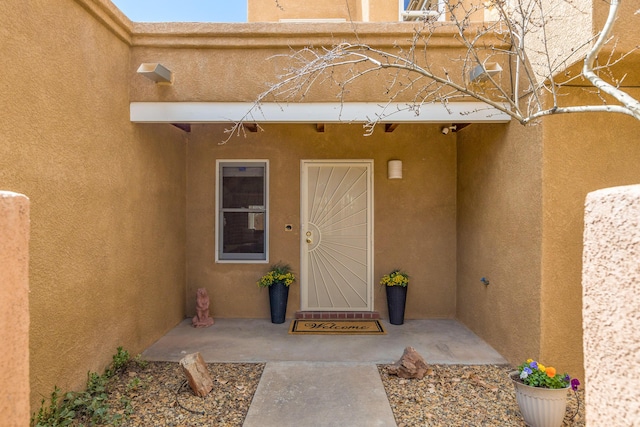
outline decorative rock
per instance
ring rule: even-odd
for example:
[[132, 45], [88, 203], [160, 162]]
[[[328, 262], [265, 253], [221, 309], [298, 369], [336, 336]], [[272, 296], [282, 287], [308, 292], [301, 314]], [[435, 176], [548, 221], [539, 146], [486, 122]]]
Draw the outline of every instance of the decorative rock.
[[423, 357], [412, 347], [406, 347], [402, 356], [401, 359], [394, 364], [388, 366], [388, 374], [396, 375], [401, 378], [411, 378], [422, 379], [430, 370]]
[[196, 396], [205, 397], [213, 388], [213, 382], [211, 378], [207, 367], [200, 353], [198, 352], [186, 356], [179, 362], [192, 390]]
[[196, 316], [193, 317], [192, 322], [192, 326], [197, 327], [206, 327], [210, 326], [214, 324], [214, 319], [209, 316], [209, 298], [207, 292], [205, 288], [200, 288], [197, 290], [196, 301]]

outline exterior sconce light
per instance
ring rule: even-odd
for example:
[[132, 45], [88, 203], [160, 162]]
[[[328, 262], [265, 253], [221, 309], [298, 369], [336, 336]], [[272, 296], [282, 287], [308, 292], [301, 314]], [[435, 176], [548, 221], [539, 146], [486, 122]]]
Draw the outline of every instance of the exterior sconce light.
[[389, 160], [388, 163], [388, 179], [402, 179], [402, 161], [400, 160]]
[[487, 80], [491, 76], [500, 73], [502, 70], [501, 66], [497, 63], [487, 63], [485, 64], [480, 64], [473, 68], [470, 72], [469, 78], [471, 82], [478, 83]]
[[447, 135], [450, 132], [456, 132], [457, 130], [457, 125], [453, 125], [449, 126], [445, 126], [441, 128], [441, 132], [443, 135]]
[[173, 84], [173, 73], [168, 69], [162, 65], [158, 63], [142, 63], [136, 72], [157, 83], [164, 84]]

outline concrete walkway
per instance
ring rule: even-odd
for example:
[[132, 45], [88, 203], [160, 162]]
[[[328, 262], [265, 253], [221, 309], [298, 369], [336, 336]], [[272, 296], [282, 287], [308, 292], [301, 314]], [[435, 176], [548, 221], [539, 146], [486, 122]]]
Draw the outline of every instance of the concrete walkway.
[[378, 427], [397, 426], [376, 366], [374, 364], [315, 362], [270, 362], [267, 363], [244, 423], [243, 427], [292, 426]]
[[288, 335], [290, 320], [277, 326], [266, 319], [217, 319], [213, 326], [203, 329], [192, 328], [190, 319], [186, 319], [143, 353], [144, 359], [152, 361], [179, 361], [187, 354], [200, 352], [206, 362], [267, 362], [243, 427], [296, 426], [306, 425], [321, 426], [396, 426], [376, 365], [392, 363], [398, 360], [407, 346], [412, 346], [431, 364], [507, 364], [504, 358], [459, 322], [449, 319], [407, 320], [404, 325], [392, 325], [382, 320], [388, 334], [375, 336], [339, 335]]

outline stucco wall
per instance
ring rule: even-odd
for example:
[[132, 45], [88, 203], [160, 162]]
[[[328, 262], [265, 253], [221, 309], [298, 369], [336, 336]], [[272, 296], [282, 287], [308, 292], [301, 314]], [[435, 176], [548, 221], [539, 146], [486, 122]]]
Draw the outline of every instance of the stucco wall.
[[[583, 214], [583, 201], [587, 193], [601, 187], [640, 183], [640, 123], [623, 115], [602, 114], [596, 115], [578, 114], [548, 117], [540, 124], [525, 128], [512, 123], [502, 132], [486, 127], [472, 133], [470, 128], [459, 133], [458, 168], [458, 267], [457, 316], [514, 364], [527, 357], [536, 357], [580, 378], [584, 377], [582, 343], [581, 286]], [[574, 97], [563, 101], [580, 104], [599, 101], [578, 87], [569, 91]], [[489, 278], [491, 284], [486, 287], [479, 282], [481, 277]], [[637, 89], [624, 88], [637, 98]]]
[[[614, 47], [619, 54], [629, 51], [637, 47], [637, 29], [640, 22], [640, 14], [636, 13], [639, 7], [637, 2], [627, 1], [619, 2], [618, 15], [614, 27], [613, 33], [614, 38], [608, 44], [609, 47]], [[609, 2], [592, 1], [593, 18], [592, 21], [594, 34], [600, 33], [601, 29], [608, 16], [610, 9]], [[631, 78], [638, 79], [637, 75], [630, 75]], [[639, 60], [636, 57], [635, 62]], [[582, 0], [588, 2], [588, 0]]]
[[[374, 159], [374, 223], [375, 309], [386, 317], [386, 298], [384, 290], [377, 285], [380, 276], [394, 268], [404, 268], [411, 276], [406, 318], [453, 317], [455, 313], [456, 247], [455, 213], [456, 171], [455, 135], [441, 135], [438, 125], [400, 125], [393, 133], [385, 133], [381, 126], [370, 137], [364, 137], [361, 125], [326, 125], [325, 132], [319, 134], [313, 124], [303, 125], [264, 125], [264, 131], [233, 139], [224, 145], [218, 143], [225, 138], [224, 125], [194, 125], [189, 136], [188, 169], [188, 246], [187, 313], [194, 313], [195, 292], [198, 287], [206, 287], [211, 298], [211, 309], [213, 317], [248, 317], [269, 318], [268, 293], [257, 288], [256, 281], [266, 272], [268, 264], [218, 264], [214, 262], [216, 159], [270, 159], [270, 262], [289, 262], [298, 274], [300, 266], [300, 159]], [[387, 180], [387, 161], [393, 158], [403, 160], [404, 178], [400, 180]], [[289, 315], [300, 308], [300, 283], [291, 288], [288, 309]], [[293, 231], [285, 232], [285, 224], [293, 224]]]
[[[528, 59], [535, 74], [535, 80], [539, 82], [546, 80], [549, 73], [549, 68], [553, 68], [556, 73], [561, 73], [565, 67], [569, 66], [576, 62], [581, 62], [589, 48], [589, 42], [593, 36], [592, 27], [592, 0], [580, 0], [569, 2], [553, 0], [544, 0], [535, 6], [534, 20], [538, 19], [538, 13], [544, 14], [544, 29], [537, 28], [537, 22], [528, 29], [525, 39], [525, 43]], [[571, 31], [566, 30], [571, 27]]]
[[[603, 114], [553, 116], [545, 119], [543, 128], [544, 138], [543, 169], [543, 261], [541, 299], [541, 348], [540, 359], [552, 363], [561, 371], [566, 371], [574, 376], [583, 377], [581, 300], [582, 296], [581, 282], [583, 239], [583, 209], [585, 197], [589, 192], [608, 187], [640, 183], [640, 122], [624, 115]], [[600, 101], [595, 97], [591, 97], [579, 87], [572, 90], [574, 97], [568, 101], [583, 104]], [[626, 88], [636, 99], [640, 94], [638, 89]]]
[[[539, 127], [524, 127], [515, 123], [507, 125], [469, 126], [458, 133], [457, 234], [457, 317], [514, 364], [529, 357], [537, 357], [540, 344], [540, 290], [542, 213], [540, 200], [542, 191], [541, 134]], [[490, 281], [488, 287], [480, 281], [483, 277]]]
[[399, 20], [399, 2], [395, 0], [331, 0], [319, 2], [303, 2], [292, 0], [280, 0], [276, 3], [272, 0], [250, 0], [248, 4], [248, 22], [276, 22], [282, 19], [344, 19], [350, 21], [390, 22]]
[[0, 410], [3, 425], [7, 427], [20, 427], [28, 425], [30, 417], [29, 392], [29, 292], [28, 270], [29, 258], [29, 200], [25, 195], [0, 190], [0, 340], [2, 347], [0, 354], [0, 388], [3, 392], [3, 397], [0, 401]]
[[[132, 125], [128, 116], [128, 101], [252, 101], [280, 71], [282, 63], [264, 60], [293, 46], [332, 44], [347, 38], [354, 40], [350, 24], [326, 24], [311, 34], [304, 25], [229, 24], [216, 26], [191, 24], [153, 25], [127, 23], [107, 0], [11, 0], [0, 17], [1, 85], [0, 185], [31, 197], [31, 401], [37, 403], [57, 385], [64, 389], [82, 387], [87, 370], [101, 371], [118, 345], [139, 352], [193, 309], [195, 287], [208, 287], [214, 317], [267, 316], [266, 296], [254, 286], [265, 265], [239, 269], [213, 264], [213, 172], [216, 158], [269, 158], [272, 163], [272, 260], [299, 259], [299, 236], [284, 233], [282, 223], [295, 223], [299, 213], [299, 159], [304, 158], [373, 158], [375, 162], [376, 277], [392, 268], [411, 263], [412, 284], [407, 315], [411, 317], [451, 317], [454, 313], [513, 362], [539, 351], [539, 357], [579, 377], [581, 368], [580, 304], [581, 210], [585, 194], [593, 189], [639, 182], [638, 122], [618, 115], [564, 116], [545, 119], [543, 127], [472, 126], [458, 133], [458, 152], [436, 126], [401, 126], [392, 133], [363, 138], [360, 126], [327, 126], [326, 133], [317, 133], [313, 125], [267, 126], [266, 131], [222, 145], [223, 125], [194, 125], [190, 135], [168, 125]], [[379, 47], [406, 39], [412, 24], [359, 24], [360, 39]], [[174, 86], [157, 86], [135, 73], [139, 63], [162, 62], [177, 73]], [[380, 77], [352, 86], [348, 100], [386, 100]], [[445, 30], [431, 38], [439, 58], [455, 57], [453, 32]], [[405, 161], [405, 180], [386, 181], [386, 161], [392, 157]], [[310, 92], [308, 100], [334, 100], [335, 90]], [[398, 234], [397, 207], [401, 205], [408, 220]], [[376, 309], [385, 312], [383, 291], [376, 291]], [[620, 20], [631, 29], [637, 15]], [[486, 289], [478, 280], [484, 275], [492, 282]], [[292, 302], [300, 299], [294, 288]], [[576, 92], [577, 102], [586, 100]], [[638, 98], [638, 89], [628, 88]]]
[[603, 189], [587, 194], [585, 216], [583, 268], [583, 314], [586, 381], [586, 421], [589, 426], [612, 425], [637, 425], [640, 415], [640, 368], [637, 363], [640, 350], [640, 261], [640, 185]]
[[347, 19], [351, 14], [352, 20], [357, 21], [362, 20], [361, 8], [361, 0], [330, 0], [318, 2], [302, 2], [294, 0], [278, 0], [278, 2], [271, 0], [252, 0], [248, 2], [248, 22], [277, 22], [281, 19], [330, 19], [340, 18]]
[[[402, 125], [391, 134], [377, 130], [373, 137], [364, 138], [361, 126], [327, 126], [325, 133], [317, 133], [313, 124], [294, 126], [268, 126], [267, 132], [247, 135], [247, 139], [235, 137], [225, 145], [218, 144], [226, 138], [224, 125], [193, 125], [188, 136], [189, 156], [188, 169], [188, 247], [187, 312], [193, 314], [195, 289], [202, 286], [209, 288], [214, 317], [267, 317], [267, 299], [255, 287], [255, 282], [264, 272], [266, 266], [215, 265], [213, 252], [215, 160], [219, 158], [264, 158], [272, 160], [272, 229], [272, 261], [284, 260], [299, 267], [299, 235], [283, 232], [284, 223], [299, 224], [299, 159], [330, 158], [375, 158], [376, 173], [385, 176], [386, 160], [398, 156], [396, 144], [400, 144], [403, 160], [414, 158], [413, 151], [440, 149], [424, 142], [456, 139], [454, 133], [444, 138], [436, 125], [411, 127]], [[291, 59], [273, 56], [290, 53], [291, 48], [328, 45], [344, 40], [356, 40], [351, 24], [316, 24], [312, 25], [250, 23], [246, 24], [135, 24], [130, 72], [132, 101], [252, 101], [274, 81]], [[455, 176], [456, 172], [455, 157], [441, 161], [441, 153], [434, 157], [427, 152], [423, 173], [436, 182], [428, 191], [437, 191], [435, 199], [418, 186], [419, 180], [403, 180], [402, 185], [412, 185], [402, 202], [410, 206], [402, 214], [409, 221], [396, 221], [395, 207], [385, 199], [385, 188], [392, 184], [385, 179], [375, 189], [376, 223], [376, 276], [401, 264], [410, 265], [417, 289], [409, 302], [407, 317], [452, 317], [455, 312]], [[358, 37], [364, 42], [391, 50], [396, 42], [408, 47], [407, 35], [413, 32], [413, 23], [359, 24]], [[462, 53], [451, 28], [441, 28], [431, 39], [430, 61], [440, 61], [455, 76], [461, 63], [451, 60]], [[389, 99], [384, 85], [394, 79], [383, 73], [370, 75], [349, 87], [345, 101], [371, 101]], [[160, 62], [176, 73], [173, 86], [155, 86], [133, 71], [141, 62]], [[336, 101], [337, 86], [329, 80], [304, 95], [304, 101]], [[393, 233], [398, 231], [416, 244], [390, 243]], [[376, 309], [385, 314], [384, 291], [376, 291]], [[299, 295], [294, 287], [291, 298], [290, 312], [299, 308]], [[425, 280], [435, 292], [419, 290]], [[410, 99], [413, 95], [407, 91], [397, 100]], [[429, 218], [424, 223], [417, 219], [426, 212]], [[340, 142], [356, 143], [359, 150]], [[335, 79], [340, 80], [339, 71], [335, 71]], [[375, 155], [369, 152], [371, 146], [375, 147]], [[402, 246], [402, 250], [396, 253], [395, 246]], [[278, 165], [290, 165], [285, 170]], [[392, 146], [381, 143], [388, 140]]]
[[29, 195], [31, 202], [30, 284], [30, 356], [32, 409], [57, 386], [64, 390], [84, 388], [87, 370], [102, 371], [120, 345], [134, 354], [141, 351], [183, 318], [185, 263], [185, 148], [182, 132], [168, 125], [152, 127], [129, 123], [129, 48], [118, 28], [111, 29], [92, 16], [86, 8], [72, 0], [8, 0], [0, 17], [1, 58], [0, 104], [4, 107], [0, 119], [0, 186]]
[[[391, 23], [364, 23], [358, 25], [357, 35], [350, 23], [295, 24], [291, 23], [205, 24], [135, 24], [130, 72], [131, 86], [130, 100], [137, 101], [176, 102], [181, 101], [238, 101], [253, 102], [293, 66], [298, 65], [298, 60], [290, 58], [293, 52], [308, 47], [334, 46], [340, 42], [364, 43], [402, 55], [410, 49], [411, 41], [410, 36], [420, 24], [395, 22]], [[393, 100], [399, 102], [414, 102], [416, 93], [405, 88], [411, 83], [406, 73], [397, 74], [395, 70], [373, 73], [349, 83], [342, 97], [337, 97], [340, 89], [336, 83], [352, 77], [353, 67], [339, 67], [331, 70], [331, 78], [318, 78], [310, 91], [294, 93], [289, 99], [279, 95], [278, 101], [304, 102], [371, 101], [388, 101], [391, 93], [401, 92]], [[427, 62], [446, 68], [452, 80], [461, 82], [465, 71], [463, 62], [455, 59], [465, 55], [467, 49], [457, 40], [455, 28], [448, 26], [440, 28], [429, 37], [429, 49], [420, 46], [416, 61], [421, 64]], [[160, 62], [174, 72], [175, 80], [172, 86], [156, 86], [134, 71], [142, 62]], [[486, 51], [480, 51], [480, 57], [490, 54], [491, 48], [508, 47], [498, 38], [486, 38]], [[502, 79], [509, 79], [508, 74], [503, 72]], [[274, 97], [268, 97], [262, 101], [274, 101]], [[388, 88], [393, 81], [396, 86]]]
[[[619, 12], [613, 29], [612, 38], [607, 45], [603, 53], [599, 54], [599, 58], [605, 58], [610, 50], [614, 49], [615, 53], [611, 55], [612, 60], [616, 60], [623, 55], [637, 49], [638, 43], [638, 28], [640, 28], [640, 14], [636, 12], [640, 7], [637, 2], [630, 1], [620, 2]], [[612, 75], [617, 79], [622, 81], [621, 85], [624, 87], [640, 87], [640, 73], [634, 72], [629, 72], [629, 70], [636, 70], [640, 69], [640, 54], [627, 56], [621, 61], [611, 68]], [[593, 1], [594, 11], [594, 35], [600, 32], [609, 12], [609, 2], [603, 2]], [[610, 77], [605, 75], [605, 80]]]
[[[399, 20], [400, 8], [401, 1], [397, 0], [328, 0], [320, 2], [304, 2], [293, 0], [250, 0], [248, 4], [248, 22], [277, 22], [282, 19], [344, 19], [348, 21], [359, 22], [363, 21], [372, 22], [391, 22]], [[471, 13], [481, 2], [477, 0], [463, 0], [456, 8], [456, 13], [462, 21], [469, 12], [471, 21], [482, 21], [484, 14], [482, 8]]]

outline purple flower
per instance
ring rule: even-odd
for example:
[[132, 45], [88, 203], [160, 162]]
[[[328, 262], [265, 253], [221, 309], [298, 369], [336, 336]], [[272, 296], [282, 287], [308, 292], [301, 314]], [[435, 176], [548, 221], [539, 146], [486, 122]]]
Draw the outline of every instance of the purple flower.
[[574, 379], [571, 380], [571, 384], [572, 390], [576, 391], [580, 385], [580, 381], [579, 380], [574, 378]]
[[533, 371], [528, 367], [526, 365], [522, 370], [520, 374], [520, 378], [524, 380], [525, 379], [530, 375], [531, 375]]
[[530, 366], [532, 369], [536, 369], [536, 370], [538, 369], [538, 365], [536, 361], [532, 361], [530, 364]]
[[570, 376], [567, 374], [565, 374], [564, 381], [569, 382], [570, 380]]

